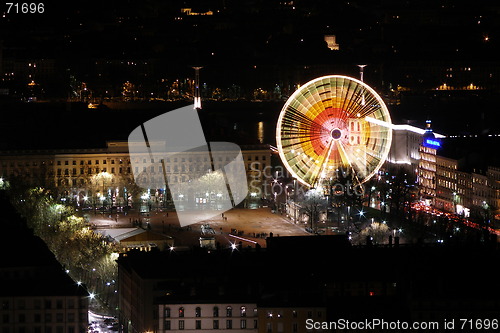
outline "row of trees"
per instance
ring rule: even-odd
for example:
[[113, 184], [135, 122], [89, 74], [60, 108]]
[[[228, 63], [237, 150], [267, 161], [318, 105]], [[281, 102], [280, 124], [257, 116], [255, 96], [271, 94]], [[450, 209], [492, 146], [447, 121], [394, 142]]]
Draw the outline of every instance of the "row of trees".
[[[50, 191], [40, 187], [32, 188], [26, 188], [10, 186], [8, 190], [12, 203], [17, 210], [26, 220], [29, 226], [36, 235], [42, 238], [57, 259], [69, 272], [73, 279], [85, 284], [90, 293], [95, 293], [99, 290], [105, 290], [102, 286], [116, 280], [117, 273], [116, 254], [117, 250], [113, 243], [108, 242], [102, 235], [95, 233], [87, 227], [82, 217], [76, 215], [73, 207], [57, 203]], [[110, 300], [109, 295], [101, 295], [103, 300]]]

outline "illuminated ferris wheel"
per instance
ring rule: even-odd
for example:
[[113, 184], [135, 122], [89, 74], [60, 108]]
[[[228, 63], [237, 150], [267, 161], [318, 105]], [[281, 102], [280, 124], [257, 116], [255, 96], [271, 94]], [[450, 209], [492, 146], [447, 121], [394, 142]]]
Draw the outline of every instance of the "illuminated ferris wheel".
[[361, 81], [345, 76], [332, 75], [318, 78], [307, 83], [294, 92], [282, 109], [277, 124], [277, 145], [280, 156], [287, 170], [302, 183], [310, 187], [321, 185], [323, 180], [335, 179], [340, 172], [350, 172], [357, 183], [362, 184], [372, 177], [383, 164], [388, 155], [392, 139], [391, 120], [389, 112], [381, 97], [371, 88]]

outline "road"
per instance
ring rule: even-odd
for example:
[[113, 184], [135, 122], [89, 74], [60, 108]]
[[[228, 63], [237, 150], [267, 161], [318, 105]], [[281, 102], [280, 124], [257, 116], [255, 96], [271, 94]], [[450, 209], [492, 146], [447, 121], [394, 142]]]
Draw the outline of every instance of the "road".
[[91, 311], [88, 311], [89, 328], [89, 332], [109, 333], [113, 333], [118, 332], [118, 325], [112, 325], [113, 322], [118, 323], [113, 317], [104, 315], [97, 314]]

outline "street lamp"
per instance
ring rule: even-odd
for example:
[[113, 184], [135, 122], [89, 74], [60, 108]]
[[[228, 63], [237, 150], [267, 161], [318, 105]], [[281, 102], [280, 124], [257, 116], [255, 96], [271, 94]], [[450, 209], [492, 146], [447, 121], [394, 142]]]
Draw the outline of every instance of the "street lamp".
[[104, 204], [105, 195], [105, 191], [106, 181], [112, 180], [113, 176], [113, 175], [105, 171], [103, 171], [93, 177], [96, 187], [99, 186], [99, 183], [102, 179], [102, 196], [100, 196], [104, 199], [101, 199]]

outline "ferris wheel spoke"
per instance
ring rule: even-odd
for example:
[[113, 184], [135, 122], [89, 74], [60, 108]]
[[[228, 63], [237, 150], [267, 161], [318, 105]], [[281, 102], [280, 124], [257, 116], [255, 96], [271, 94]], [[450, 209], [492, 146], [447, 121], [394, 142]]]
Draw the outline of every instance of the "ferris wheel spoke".
[[322, 124], [312, 119], [305, 115], [294, 107], [293, 107], [289, 105], [286, 110], [287, 110], [285, 121], [285, 123], [292, 122], [292, 124], [297, 122], [305, 125], [310, 128], [315, 126], [318, 128], [324, 128]]
[[328, 149], [325, 150], [326, 154], [320, 156], [320, 165], [318, 169], [318, 172], [316, 176], [316, 180], [322, 177], [322, 175], [326, 168], [331, 157], [332, 151], [332, 149], [335, 143], [335, 140], [331, 139], [328, 145]]
[[341, 149], [347, 161], [347, 165], [351, 168], [350, 169], [353, 173], [353, 179], [354, 177], [359, 184], [360, 182], [360, 181], [356, 171], [352, 160], [349, 156], [350, 154], [342, 142], [339, 142], [339, 146]]

